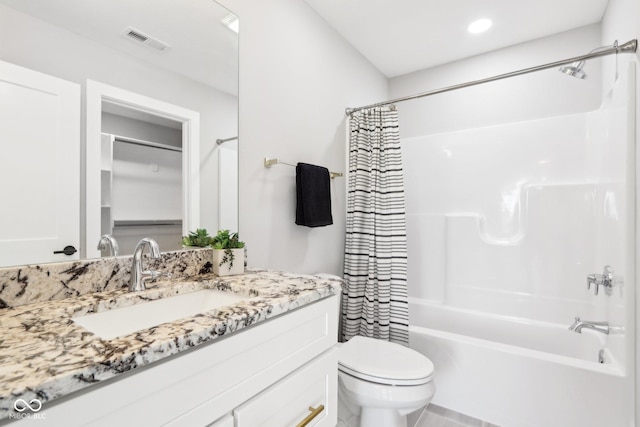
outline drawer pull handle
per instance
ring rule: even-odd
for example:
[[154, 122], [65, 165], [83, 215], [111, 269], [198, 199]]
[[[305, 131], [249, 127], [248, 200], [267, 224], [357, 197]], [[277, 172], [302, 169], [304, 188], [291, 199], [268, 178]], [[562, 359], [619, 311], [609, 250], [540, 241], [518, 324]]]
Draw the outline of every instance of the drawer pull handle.
[[309, 411], [311, 411], [311, 413], [304, 418], [301, 422], [296, 425], [296, 427], [304, 427], [308, 424], [325, 409], [324, 405], [320, 404], [317, 408], [309, 407]]

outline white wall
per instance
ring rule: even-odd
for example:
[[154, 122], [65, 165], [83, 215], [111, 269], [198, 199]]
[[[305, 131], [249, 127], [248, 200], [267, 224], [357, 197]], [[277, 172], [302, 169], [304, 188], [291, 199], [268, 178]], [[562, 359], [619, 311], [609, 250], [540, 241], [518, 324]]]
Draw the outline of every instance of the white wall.
[[[640, 332], [640, 298], [638, 298], [638, 284], [637, 267], [640, 263], [640, 252], [637, 248], [640, 237], [640, 223], [637, 212], [640, 212], [640, 198], [637, 191], [640, 186], [638, 179], [638, 174], [636, 171], [636, 217], [635, 221], [636, 229], [635, 241], [630, 245], [630, 249], [635, 249], [635, 254], [631, 250], [632, 255], [628, 261], [629, 268], [627, 274], [636, 280], [626, 280], [626, 305], [628, 314], [626, 319], [628, 327], [626, 333], [635, 336], [635, 348], [629, 349], [629, 355], [635, 362], [635, 425], [640, 425]], [[602, 23], [602, 44], [609, 44], [616, 38], [621, 44], [631, 39], [637, 39], [640, 35], [640, 3], [636, 0], [609, 0]], [[640, 53], [628, 57], [636, 64], [636, 90], [635, 95], [636, 99], [636, 154], [635, 162], [636, 168], [640, 167], [640, 157], [638, 157], [638, 123], [640, 123], [640, 110], [637, 106], [637, 102], [640, 98], [640, 82], [638, 66], [640, 62]], [[615, 64], [605, 66], [604, 71], [605, 80], [612, 79], [616, 71]], [[635, 331], [633, 331], [634, 320], [635, 318]]]
[[[433, 218], [445, 215], [480, 215], [482, 232], [499, 240], [511, 236], [520, 236], [531, 226], [521, 214], [520, 204], [527, 201], [525, 189], [530, 186], [548, 183], [555, 185], [589, 180], [584, 161], [587, 145], [582, 116], [560, 120], [560, 123], [577, 122], [573, 127], [559, 125], [547, 119], [595, 110], [601, 104], [601, 60], [595, 60], [584, 67], [589, 77], [585, 80], [572, 78], [552, 69], [427, 97], [398, 104], [404, 151], [409, 253], [410, 296], [453, 301], [453, 289], [445, 289], [445, 279], [452, 280], [451, 274], [445, 275], [444, 268], [431, 267], [430, 263], [446, 265], [444, 250], [432, 248], [445, 228], [445, 222]], [[576, 56], [600, 46], [600, 25], [592, 25], [394, 78], [390, 82], [391, 98], [410, 95]], [[544, 299], [534, 277], [516, 284], [507, 278], [504, 291], [523, 285], [533, 297]], [[470, 289], [467, 296], [474, 295], [475, 287], [501, 288], [497, 280], [490, 280], [484, 285], [481, 276], [474, 282], [449, 283]], [[513, 251], [487, 246], [491, 251], [514, 257]], [[529, 133], [534, 129], [545, 140], [541, 141]], [[557, 321], [559, 314], [554, 312], [548, 320]], [[508, 271], [501, 271], [503, 278], [510, 277]], [[562, 143], [563, 150], [554, 150], [558, 143]], [[558, 139], [561, 133], [553, 129], [562, 129], [566, 134]], [[541, 318], [532, 312], [523, 315]], [[517, 277], [517, 262], [512, 262]], [[411, 263], [411, 254], [419, 260]]]
[[238, 140], [224, 142], [218, 149], [218, 155], [219, 195], [219, 229], [238, 231], [238, 199]]
[[248, 265], [308, 273], [321, 272], [342, 274], [344, 235], [345, 185], [344, 178], [335, 178], [332, 183], [332, 208], [334, 225], [314, 229], [295, 225], [295, 168], [277, 164], [269, 169], [263, 167], [264, 156], [278, 157], [291, 163], [306, 162], [325, 166], [334, 171], [345, 172], [345, 107], [362, 105], [387, 98], [387, 80], [340, 37], [314, 12], [301, 0], [242, 1], [238, 0], [223, 0], [222, 4], [240, 16], [240, 135], [239, 151], [240, 175], [240, 236], [248, 245]]
[[217, 197], [218, 188], [216, 139], [235, 136], [237, 131], [237, 97], [222, 92], [192, 80], [147, 64], [63, 29], [56, 27], [4, 6], [0, 7], [0, 59], [80, 84], [83, 88], [87, 78], [200, 112], [201, 158], [201, 226], [213, 230], [217, 229], [218, 221]]
[[[601, 98], [601, 60], [593, 60], [584, 68], [589, 77], [585, 80], [572, 78], [552, 69], [449, 92], [398, 104], [400, 123], [400, 132], [402, 138], [481, 126], [589, 111], [598, 108]], [[564, 59], [587, 53], [601, 44], [599, 24], [586, 27], [532, 41], [391, 79], [390, 84], [391, 99], [415, 94]]]

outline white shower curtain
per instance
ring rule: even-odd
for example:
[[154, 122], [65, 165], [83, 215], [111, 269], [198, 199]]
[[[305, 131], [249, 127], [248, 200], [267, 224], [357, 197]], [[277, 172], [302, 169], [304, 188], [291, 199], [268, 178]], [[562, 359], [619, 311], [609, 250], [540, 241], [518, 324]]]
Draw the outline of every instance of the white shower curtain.
[[397, 113], [394, 105], [363, 110], [353, 113], [350, 120], [349, 151], [349, 167], [344, 272], [345, 286], [342, 297], [342, 340], [346, 341], [356, 335], [377, 338], [408, 345], [408, 328], [406, 227], [403, 176]]

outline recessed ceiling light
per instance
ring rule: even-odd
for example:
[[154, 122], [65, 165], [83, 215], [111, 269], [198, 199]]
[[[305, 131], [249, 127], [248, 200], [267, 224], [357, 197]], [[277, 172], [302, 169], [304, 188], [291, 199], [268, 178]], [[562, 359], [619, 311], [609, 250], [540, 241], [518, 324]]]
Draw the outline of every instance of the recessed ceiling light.
[[228, 27], [230, 29], [236, 33], [239, 33], [239, 21], [238, 17], [234, 14], [228, 14], [223, 20], [222, 18], [222, 23]]
[[468, 32], [473, 34], [480, 33], [487, 31], [492, 25], [492, 21], [489, 19], [483, 18], [475, 21], [470, 24], [467, 29]]

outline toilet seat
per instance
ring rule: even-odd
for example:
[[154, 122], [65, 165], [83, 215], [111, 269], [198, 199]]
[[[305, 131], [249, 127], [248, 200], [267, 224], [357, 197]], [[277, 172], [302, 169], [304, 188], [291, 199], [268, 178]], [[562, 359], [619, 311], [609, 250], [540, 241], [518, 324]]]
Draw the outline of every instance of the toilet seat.
[[338, 358], [339, 370], [350, 375], [363, 380], [385, 385], [408, 386], [428, 383], [432, 378], [434, 367], [430, 360], [418, 352], [398, 344], [366, 337], [355, 336], [346, 343], [340, 346]]

